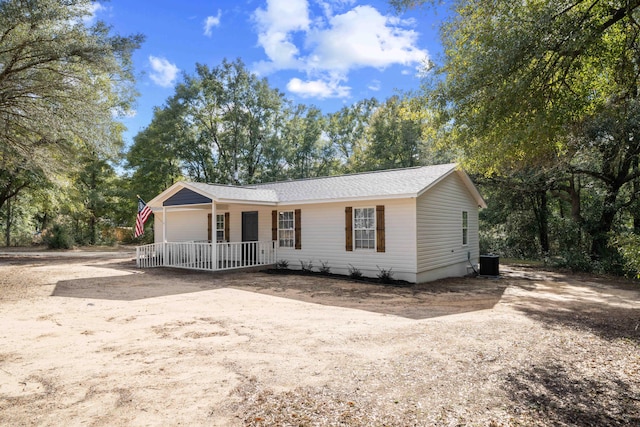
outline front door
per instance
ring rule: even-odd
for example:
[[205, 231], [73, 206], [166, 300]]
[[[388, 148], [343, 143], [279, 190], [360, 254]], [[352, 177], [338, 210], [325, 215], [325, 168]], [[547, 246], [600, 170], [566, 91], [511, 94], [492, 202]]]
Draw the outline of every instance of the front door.
[[[249, 212], [242, 212], [242, 242], [256, 242], [259, 240], [258, 227], [258, 211], [251, 211]], [[243, 245], [243, 265], [252, 265], [256, 263], [257, 247], [258, 247], [257, 243], [247, 243]]]

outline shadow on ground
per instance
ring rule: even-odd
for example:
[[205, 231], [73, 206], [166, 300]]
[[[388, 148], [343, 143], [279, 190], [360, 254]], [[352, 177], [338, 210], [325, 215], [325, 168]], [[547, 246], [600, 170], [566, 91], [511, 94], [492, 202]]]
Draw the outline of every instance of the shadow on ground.
[[270, 296], [291, 299], [316, 304], [362, 310], [414, 319], [422, 319], [493, 308], [500, 300], [506, 287], [503, 282], [469, 278], [449, 279], [426, 284], [398, 287], [313, 276], [237, 272], [233, 273], [215, 273], [165, 268], [137, 270], [130, 261], [102, 266], [115, 270], [113, 275], [58, 281], [51, 296], [129, 301], [147, 298], [152, 298], [225, 288], [231, 288]]
[[[529, 273], [525, 270], [520, 270], [514, 274], [509, 275], [510, 286], [518, 287], [526, 291], [518, 298], [511, 301], [512, 308], [541, 323], [550, 329], [567, 328], [591, 333], [606, 340], [617, 339], [627, 339], [640, 344], [640, 286], [636, 283], [616, 277], [602, 277], [552, 272], [536, 272]], [[514, 282], [513, 277], [518, 278]]]
[[567, 366], [551, 362], [542, 366], [535, 366], [525, 371], [508, 374], [505, 383], [505, 390], [516, 408], [527, 413], [542, 425], [610, 426], [623, 426], [640, 425], [640, 396], [633, 392], [633, 386], [625, 379], [611, 372], [604, 371], [602, 375], [595, 377], [582, 377], [579, 372], [567, 371]]

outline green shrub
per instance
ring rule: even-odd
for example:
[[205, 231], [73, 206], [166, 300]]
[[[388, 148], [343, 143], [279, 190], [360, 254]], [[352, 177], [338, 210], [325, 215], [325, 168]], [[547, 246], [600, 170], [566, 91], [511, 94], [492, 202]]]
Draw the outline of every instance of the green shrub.
[[392, 268], [388, 269], [381, 269], [378, 265], [377, 267], [379, 271], [379, 272], [377, 276], [381, 283], [386, 284], [393, 283], [393, 275]]
[[65, 227], [58, 224], [55, 224], [52, 228], [46, 235], [44, 238], [44, 241], [47, 245], [49, 249], [69, 249], [72, 247], [74, 242], [69, 232]]
[[321, 265], [319, 268], [320, 273], [325, 274], [330, 274], [331, 266], [330, 268], [329, 263], [328, 261], [324, 262], [325, 261], [320, 260]]
[[313, 263], [311, 260], [307, 262], [305, 262], [301, 260], [299, 260], [299, 261], [301, 265], [301, 270], [304, 272], [312, 272], [313, 268]]
[[640, 235], [630, 233], [626, 233], [614, 237], [611, 242], [611, 246], [617, 249], [623, 260], [624, 266], [630, 275], [640, 279]]
[[361, 271], [357, 268], [349, 264], [348, 269], [349, 267], [349, 276], [354, 279], [358, 279], [362, 278], [363, 275]]

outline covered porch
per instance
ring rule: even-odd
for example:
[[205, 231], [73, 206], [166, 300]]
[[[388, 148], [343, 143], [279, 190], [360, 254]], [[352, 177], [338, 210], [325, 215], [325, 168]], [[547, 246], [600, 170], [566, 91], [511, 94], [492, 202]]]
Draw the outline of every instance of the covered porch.
[[204, 189], [195, 184], [180, 183], [171, 187], [148, 203], [154, 214], [154, 243], [136, 247], [136, 264], [138, 268], [169, 267], [213, 271], [249, 268], [276, 264], [277, 258], [277, 245], [272, 232], [272, 210], [275, 204], [270, 195], [258, 190], [209, 185]]
[[250, 242], [228, 242], [220, 243], [198, 242], [162, 242], [136, 247], [136, 264], [138, 268], [169, 267], [211, 271], [236, 269], [270, 265], [275, 264], [277, 258], [275, 241], [252, 241]]

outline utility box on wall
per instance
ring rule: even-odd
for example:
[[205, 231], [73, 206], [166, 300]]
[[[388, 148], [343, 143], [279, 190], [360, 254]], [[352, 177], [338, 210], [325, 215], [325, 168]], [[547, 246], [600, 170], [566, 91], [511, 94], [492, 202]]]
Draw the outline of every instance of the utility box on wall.
[[480, 255], [480, 275], [485, 276], [499, 276], [499, 255]]

